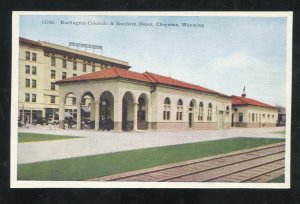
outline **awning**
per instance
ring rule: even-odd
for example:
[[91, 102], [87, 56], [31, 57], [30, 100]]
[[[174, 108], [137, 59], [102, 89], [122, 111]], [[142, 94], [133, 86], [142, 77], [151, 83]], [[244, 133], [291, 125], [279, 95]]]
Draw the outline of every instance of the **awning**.
[[64, 115], [65, 118], [69, 118], [73, 117], [72, 114], [68, 113], [70, 112], [65, 112]]
[[81, 110], [87, 113], [89, 113], [90, 112], [89, 107], [83, 106], [82, 105]]
[[[65, 118], [69, 118], [73, 117], [71, 113], [67, 112], [65, 112], [64, 115]], [[59, 115], [59, 112], [55, 112], [56, 115]]]

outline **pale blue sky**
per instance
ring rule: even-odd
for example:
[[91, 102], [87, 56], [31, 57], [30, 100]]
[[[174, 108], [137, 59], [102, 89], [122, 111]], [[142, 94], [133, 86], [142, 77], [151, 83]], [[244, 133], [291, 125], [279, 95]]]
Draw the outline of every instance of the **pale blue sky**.
[[[285, 105], [285, 85], [286, 41], [287, 19], [283, 17], [166, 17], [154, 16], [150, 17], [132, 16], [125, 17], [115, 16], [20, 16], [20, 36], [34, 40], [46, 41], [67, 46], [71, 42], [94, 44], [103, 46], [104, 55], [126, 61], [132, 66], [131, 70], [139, 72], [149, 71], [199, 85], [230, 95], [240, 95], [244, 86], [246, 87], [247, 96], [273, 105], [278, 104]], [[204, 28], [198, 27], [194, 28], [176, 27], [160, 27], [156, 26], [149, 27], [129, 26], [125, 27], [117, 26], [77, 25], [61, 25], [60, 20], [69, 21], [78, 21], [135, 22], [152, 22], [155, 26], [155, 22], [170, 23], [197, 23], [204, 24]], [[42, 20], [52, 20], [56, 23], [52, 25], [42, 24]]]

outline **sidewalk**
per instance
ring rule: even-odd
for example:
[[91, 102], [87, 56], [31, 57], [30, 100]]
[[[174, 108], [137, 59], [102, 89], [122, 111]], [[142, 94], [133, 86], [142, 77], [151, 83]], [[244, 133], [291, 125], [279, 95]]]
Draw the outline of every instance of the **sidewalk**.
[[215, 140], [238, 137], [249, 137], [272, 138], [285, 138], [285, 134], [273, 133], [282, 131], [286, 128], [282, 127], [266, 128], [236, 128], [221, 130], [208, 130], [186, 131], [152, 131], [130, 132], [119, 132], [121, 133], [103, 131], [105, 132], [90, 130], [63, 130], [53, 127], [50, 128], [46, 126], [44, 127], [32, 127], [28, 129], [20, 128], [18, 132], [26, 132], [46, 134], [77, 136], [81, 136], [83, 138], [62, 140], [55, 140], [42, 142], [20, 143], [18, 145], [18, 164], [60, 159], [108, 153], [129, 150], [171, 145], [188, 143], [206, 141]]

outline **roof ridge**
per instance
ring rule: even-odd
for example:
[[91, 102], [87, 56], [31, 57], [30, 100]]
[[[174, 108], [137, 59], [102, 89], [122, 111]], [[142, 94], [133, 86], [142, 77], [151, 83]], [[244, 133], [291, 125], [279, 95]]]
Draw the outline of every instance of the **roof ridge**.
[[146, 71], [146, 72], [142, 73], [134, 71], [131, 71], [117, 67], [114, 66], [109, 69], [104, 70], [97, 73], [91, 73], [78, 76], [75, 78], [68, 78], [62, 81], [62, 82], [73, 81], [86, 80], [90, 80], [114, 78], [120, 78], [136, 80], [149, 83], [165, 85], [173, 87], [177, 87], [196, 91], [204, 92], [212, 94], [224, 96], [229, 97], [216, 91], [201, 86], [197, 84], [190, 83], [182, 80], [172, 78], [171, 76], [166, 76]]
[[80, 55], [87, 57], [90, 57], [97, 60], [108, 61], [114, 64], [117, 64], [126, 67], [126, 69], [129, 69], [131, 67], [128, 62], [123, 60], [108, 56], [98, 54], [90, 52], [85, 52], [81, 50], [77, 49], [61, 44], [60, 44], [57, 42], [52, 42], [41, 40], [37, 40], [39, 41], [28, 39], [30, 38], [19, 37], [19, 42], [20, 42], [37, 45], [43, 47], [43, 48], [47, 48], [54, 49], [75, 54]]
[[247, 101], [243, 100], [242, 97], [237, 96], [233, 96], [235, 97], [242, 102], [247, 104], [250, 105]]
[[[233, 94], [232, 98], [233, 96], [233, 99], [237, 100], [247, 105], [252, 105], [265, 107], [272, 108], [277, 108], [274, 106], [261, 101], [254, 99], [250, 98], [246, 98], [244, 99], [243, 97], [235, 96]], [[246, 99], [248, 100], [245, 100]]]
[[38, 41], [26, 38], [22, 37], [19, 37], [19, 42], [28, 43], [29, 44], [33, 44], [37, 45], [42, 46], [40, 42], [41, 41]]
[[[181, 83], [191, 86], [203, 89], [202, 91], [215, 94], [220, 95], [223, 93], [221, 93], [211, 89], [209, 89], [203, 86], [198, 85], [200, 84], [195, 84], [188, 82], [178, 79], [174, 78], [170, 76], [160, 75], [162, 74], [153, 73], [146, 71], [147, 74], [154, 79], [155, 79], [156, 82], [165, 84], [164, 82], [160, 82], [153, 77], [153, 75], [157, 75], [159, 77], [164, 77], [171, 80], [176, 83]], [[224, 95], [226, 96], [227, 95], [223, 94]]]
[[152, 74], [151, 77], [154, 78], [152, 75], [156, 75], [162, 77], [168, 78], [173, 80], [176, 81], [182, 82], [188, 84], [193, 85], [195, 84], [190, 83], [177, 79], [170, 76], [167, 76], [160, 74], [148, 72], [150, 74]]
[[151, 73], [147, 71], [142, 74], [146, 77], [146, 78], [150, 80], [151, 83], [153, 81], [157, 83], [158, 82], [151, 74], [153, 73]]

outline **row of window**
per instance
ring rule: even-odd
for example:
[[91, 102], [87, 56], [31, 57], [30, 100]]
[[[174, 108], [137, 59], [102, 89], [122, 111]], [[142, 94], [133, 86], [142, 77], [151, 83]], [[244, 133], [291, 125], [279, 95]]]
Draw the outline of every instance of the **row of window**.
[[31, 59], [33, 61], [37, 61], [37, 54], [35, 53], [30, 53], [29, 51], [25, 51], [25, 58], [26, 60], [30, 60]]
[[[25, 87], [29, 87], [28, 88], [30, 87], [30, 84], [32, 88], [36, 88], [37, 86], [37, 81], [35, 79], [29, 80], [31, 79], [25, 79]], [[55, 78], [56, 76], [55, 70], [51, 70], [51, 78]], [[51, 90], [55, 90], [55, 83], [53, 82], [51, 82]], [[66, 72], [63, 72], [62, 77], [63, 79], [66, 78]], [[33, 68], [35, 68], [31, 71], [36, 74], [36, 70], [36, 67], [31, 67]], [[30, 65], [29, 68], [30, 70]], [[33, 70], [35, 70], [34, 72]], [[26, 72], [27, 74], [27, 71]], [[30, 71], [29, 72], [30, 74]]]
[[29, 65], [25, 65], [25, 72], [26, 74], [30, 74], [31, 72], [32, 75], [36, 75], [37, 73], [37, 67], [35, 66], [30, 67]]
[[[266, 116], [264, 115], [266, 114], [259, 114], [259, 121], [258, 118], [258, 114], [252, 113], [252, 118], [252, 122], [260, 122], [261, 118], [261, 115], [264, 120]], [[248, 121], [251, 121], [250, 119], [251, 115], [249, 112], [249, 116]], [[267, 117], [267, 119], [270, 119], [270, 114], [268, 114]], [[272, 115], [272, 119], [274, 119], [274, 117], [276, 116]]]
[[[36, 88], [37, 86], [37, 81], [34, 79], [32, 79], [31, 82], [31, 86], [32, 88]], [[25, 79], [25, 87], [30, 87], [30, 79]]]
[[[28, 79], [25, 79], [25, 87], [26, 87], [30, 88], [30, 84], [32, 88], [36, 88], [37, 86], [37, 80], [33, 79], [32, 80]], [[55, 83], [53, 82], [51, 82], [51, 86], [50, 84], [51, 90], [55, 90]]]
[[19, 112], [19, 120], [21, 120], [25, 123], [29, 123], [33, 120], [37, 120], [37, 119], [42, 117], [42, 110], [25, 110], [27, 109], [23, 110], [21, 109]]
[[[56, 66], [56, 59], [55, 57], [51, 57], [51, 66]], [[63, 68], [67, 68], [67, 60], [62, 60], [62, 66]], [[82, 72], [87, 72], [87, 68], [86, 64], [82, 64]], [[77, 62], [73, 61], [73, 70], [77, 70]], [[92, 72], [95, 72], [96, 70], [96, 66], [94, 65], [92, 65]]]
[[[170, 120], [171, 108], [171, 102], [169, 98], [167, 96], [164, 101], [163, 116], [163, 120]], [[179, 99], [177, 102], [176, 120], [183, 120], [183, 103], [182, 99]], [[199, 104], [198, 119], [199, 121], [203, 121], [204, 110], [204, 106], [203, 102], [200, 102]], [[212, 119], [212, 105], [213, 104], [209, 103], [207, 109], [207, 121], [211, 121]], [[189, 108], [190, 113], [194, 111], [194, 104], [191, 100]], [[228, 115], [229, 113], [229, 108], [227, 105], [226, 112], [228, 108]]]
[[[37, 61], [37, 53], [32, 53], [28, 51], [25, 51], [25, 58], [26, 60]], [[55, 57], [51, 57], [51, 66], [56, 66], [56, 59]], [[67, 60], [62, 60], [62, 66], [63, 68], [67, 68]], [[86, 65], [88, 64], [82, 64], [82, 72], [87, 72], [87, 67]], [[77, 70], [77, 62], [75, 61], [73, 61], [73, 70]], [[95, 72], [96, 70], [96, 66], [94, 65], [92, 65], [92, 72]], [[105, 67], [106, 67], [106, 65], [102, 65]], [[27, 67], [26, 68], [27, 70]]]
[[[266, 114], [261, 114], [249, 113], [248, 116], [248, 121], [251, 122], [249, 121], [256, 122], [261, 122], [261, 116], [264, 120], [266, 116]], [[243, 122], [243, 113], [239, 113], [238, 121], [241, 122]], [[270, 119], [270, 114], [268, 114], [267, 117], [267, 119]], [[272, 119], [274, 119], [274, 117], [276, 116], [272, 115]]]
[[[51, 70], [51, 77], [52, 79], [56, 79], [56, 71], [55, 70]], [[62, 79], [63, 79], [67, 78], [67, 72], [62, 72]], [[73, 73], [73, 76], [77, 76], [77, 74]]]
[[36, 102], [36, 94], [33, 94], [25, 93], [25, 102], [30, 102], [30, 95], [31, 97], [31, 102]]
[[[36, 102], [36, 94], [25, 93], [25, 102]], [[57, 97], [53, 96], [50, 96], [50, 103], [55, 104], [55, 98]], [[30, 99], [31, 97], [31, 101]]]

